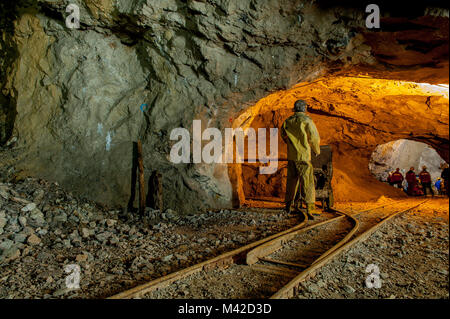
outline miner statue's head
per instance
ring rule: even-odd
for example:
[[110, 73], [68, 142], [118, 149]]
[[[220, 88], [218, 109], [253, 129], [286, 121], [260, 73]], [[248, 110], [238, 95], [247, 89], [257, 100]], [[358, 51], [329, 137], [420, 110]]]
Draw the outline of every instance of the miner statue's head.
[[294, 112], [306, 112], [307, 105], [306, 101], [302, 100], [297, 100], [294, 105]]

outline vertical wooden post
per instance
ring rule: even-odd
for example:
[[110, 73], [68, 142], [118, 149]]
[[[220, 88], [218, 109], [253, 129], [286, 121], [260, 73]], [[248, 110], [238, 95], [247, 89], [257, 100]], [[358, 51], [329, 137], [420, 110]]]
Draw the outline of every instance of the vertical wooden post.
[[157, 196], [157, 205], [159, 210], [162, 211], [163, 211], [164, 207], [163, 198], [163, 194], [162, 175], [159, 173], [156, 174], [155, 188], [157, 191], [156, 198]]
[[138, 148], [137, 152], [138, 158], [139, 178], [139, 212], [141, 215], [144, 214], [146, 204], [145, 195], [145, 185], [144, 170], [143, 159], [142, 144], [140, 140], [138, 140], [138, 145], [137, 143]]
[[149, 179], [149, 191], [147, 205], [152, 208], [155, 209], [162, 211], [164, 209], [163, 204], [163, 191], [162, 178], [162, 174], [154, 170]]

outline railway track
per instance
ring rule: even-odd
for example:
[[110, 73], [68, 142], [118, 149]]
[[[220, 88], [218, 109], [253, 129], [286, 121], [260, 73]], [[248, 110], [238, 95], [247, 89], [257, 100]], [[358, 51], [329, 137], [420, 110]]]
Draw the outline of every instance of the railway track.
[[400, 214], [416, 208], [425, 202], [402, 209], [394, 213], [386, 213], [383, 209], [394, 204], [407, 206], [407, 200], [378, 206], [367, 210], [349, 213], [335, 209], [331, 210], [335, 216], [308, 226], [308, 216], [303, 213], [303, 220], [297, 225], [287, 230], [250, 244], [195, 265], [114, 295], [109, 299], [147, 298], [151, 299], [168, 298], [287, 298], [294, 296], [300, 284], [315, 274], [322, 267], [353, 246], [367, 238], [385, 223]]

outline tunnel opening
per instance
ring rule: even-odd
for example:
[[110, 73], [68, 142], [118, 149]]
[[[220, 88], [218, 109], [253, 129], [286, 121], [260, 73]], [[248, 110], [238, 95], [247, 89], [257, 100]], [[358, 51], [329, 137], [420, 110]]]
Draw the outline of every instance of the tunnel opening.
[[[272, 93], [244, 111], [233, 122], [233, 128], [252, 129], [256, 131], [261, 128], [279, 128], [277, 158], [278, 166], [275, 173], [266, 175], [259, 173], [258, 168], [265, 164], [250, 158], [246, 146], [243, 163], [229, 164], [229, 174], [232, 185], [235, 205], [257, 207], [283, 207], [286, 189], [287, 167], [287, 147], [280, 135], [282, 125], [286, 118], [292, 115], [294, 102], [299, 99], [307, 101], [308, 105], [307, 112], [316, 124], [321, 138], [321, 145], [329, 145], [333, 152], [333, 176], [332, 185], [336, 201], [366, 201], [377, 200], [380, 196], [397, 197], [405, 197], [405, 193], [398, 189], [394, 189], [374, 176], [369, 168], [373, 151], [378, 145], [401, 139], [418, 140], [434, 147], [448, 162], [448, 93], [448, 85], [436, 85], [358, 76], [330, 76], [306, 83], [300, 83], [288, 90]], [[245, 143], [248, 145], [248, 135]]]
[[435, 184], [440, 177], [445, 161], [434, 148], [424, 143], [406, 139], [400, 139], [398, 140], [389, 142], [377, 146], [371, 156], [369, 164], [369, 169], [374, 176], [380, 181], [388, 184], [393, 187], [400, 187], [406, 191], [407, 183], [405, 179], [400, 183], [390, 177], [398, 168], [403, 177], [414, 166], [416, 175], [418, 175], [424, 166], [431, 176], [432, 186], [433, 192], [438, 193]]

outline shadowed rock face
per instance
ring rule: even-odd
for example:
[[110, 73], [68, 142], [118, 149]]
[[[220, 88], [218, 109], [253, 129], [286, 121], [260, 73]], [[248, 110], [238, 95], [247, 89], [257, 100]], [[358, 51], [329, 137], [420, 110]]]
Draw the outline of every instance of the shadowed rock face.
[[[1, 40], [0, 55], [2, 95], [0, 99], [0, 143], [16, 135], [21, 154], [17, 164], [24, 173], [56, 180], [68, 189], [111, 206], [125, 206], [130, 198], [133, 143], [139, 139], [143, 142], [146, 176], [156, 169], [163, 174], [164, 200], [167, 207], [183, 212], [231, 205], [235, 185], [226, 165], [188, 164], [173, 165], [169, 160], [171, 129], [178, 127], [191, 128], [193, 119], [201, 119], [203, 127], [225, 128], [260, 99], [275, 91], [289, 89], [300, 83], [331, 75], [367, 74], [374, 77], [433, 83], [448, 83], [448, 11], [437, 9], [425, 11], [406, 22], [386, 11], [386, 29], [371, 32], [364, 28], [365, 14], [362, 8], [334, 7], [301, 1], [281, 0], [275, 1], [198, 1], [89, 0], [75, 1], [81, 8], [81, 29], [68, 30], [63, 22], [66, 16], [64, 3], [52, 1], [23, 1], [15, 7], [6, 8], [14, 18], [10, 29], [2, 30], [5, 40]], [[325, 101], [318, 99], [314, 108], [320, 121], [365, 122], [361, 112], [352, 111], [353, 104], [330, 107]], [[446, 145], [449, 136], [435, 133], [436, 125], [448, 126], [448, 115], [442, 119], [432, 116], [416, 137]], [[371, 155], [372, 147], [384, 137], [373, 142], [343, 142], [349, 151], [360, 153], [361, 159]], [[392, 130], [378, 115], [377, 110], [367, 110], [373, 133]], [[425, 114], [410, 107], [411, 118]], [[345, 161], [345, 152], [338, 152], [336, 161]], [[366, 124], [361, 130], [358, 139], [364, 140]], [[140, 107], [143, 103], [148, 105], [142, 112]]]

